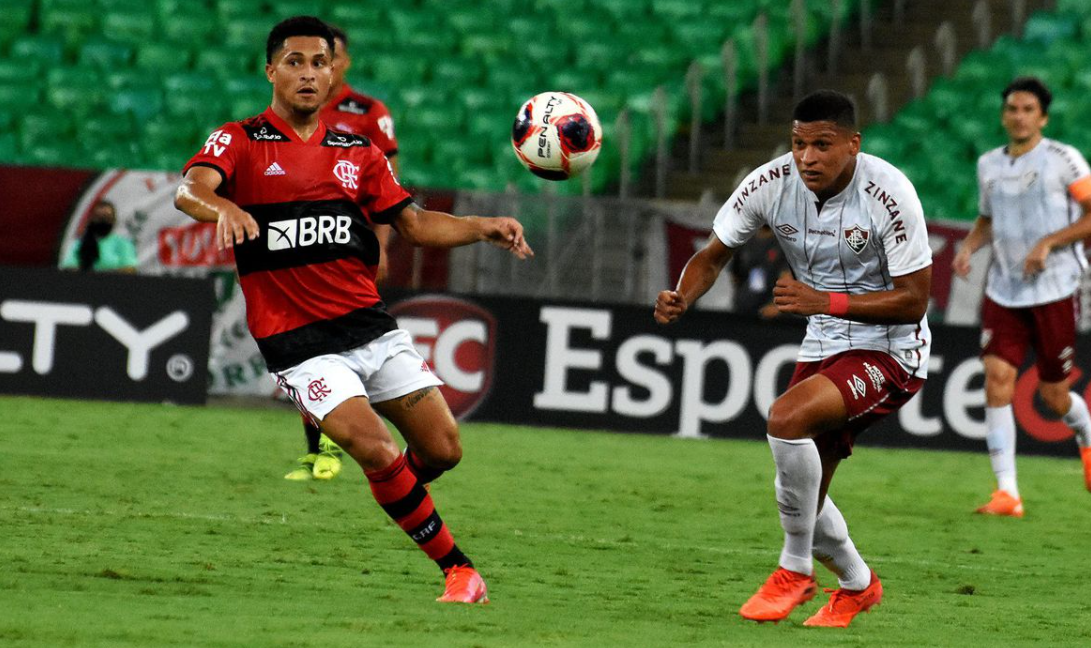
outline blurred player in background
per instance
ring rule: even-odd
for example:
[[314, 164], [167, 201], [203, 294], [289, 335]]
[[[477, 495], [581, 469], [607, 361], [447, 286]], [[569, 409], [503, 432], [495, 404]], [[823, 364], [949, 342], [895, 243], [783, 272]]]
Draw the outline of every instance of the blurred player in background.
[[78, 269], [82, 271], [108, 271], [128, 273], [136, 273], [137, 257], [135, 246], [128, 238], [113, 231], [116, 224], [116, 208], [110, 201], [101, 200], [95, 203], [81, 238], [73, 242], [60, 265], [61, 269]]
[[[350, 68], [352, 60], [348, 50], [349, 38], [342, 29], [331, 25], [335, 40], [333, 63], [333, 78], [328, 100], [320, 113], [320, 118], [333, 130], [366, 136], [390, 161], [394, 175], [398, 175], [397, 146], [392, 116], [386, 106], [379, 100], [355, 91], [345, 80], [345, 75]], [[323, 436], [317, 427], [304, 418], [303, 422], [307, 448], [307, 453], [298, 460], [299, 466], [286, 474], [284, 478], [292, 481], [329, 480], [341, 472], [341, 449]], [[391, 230], [387, 225], [373, 224], [373, 230], [380, 244], [376, 283], [381, 284], [387, 273], [387, 246]]]
[[978, 160], [979, 216], [952, 263], [956, 275], [967, 276], [972, 253], [989, 243], [993, 252], [982, 309], [982, 354], [986, 377], [986, 441], [998, 485], [989, 502], [977, 509], [978, 513], [1022, 517], [1025, 509], [1017, 486], [1015, 460], [1016, 428], [1011, 404], [1016, 380], [1029, 346], [1034, 348], [1039, 376], [1038, 392], [1047, 408], [1074, 430], [1082, 457], [1086, 487], [1091, 491], [1091, 420], [1085, 400], [1069, 389], [1076, 334], [1076, 293], [1086, 265], [1082, 241], [1091, 235], [1091, 169], [1077, 149], [1042, 136], [1042, 130], [1047, 125], [1051, 93], [1040, 80], [1030, 77], [1017, 78], [1003, 90], [1002, 123], [1009, 136], [1009, 144], [983, 154]]
[[770, 407], [767, 432], [776, 468], [775, 493], [785, 537], [778, 568], [739, 611], [745, 619], [777, 622], [817, 594], [812, 561], [815, 557], [837, 575], [840, 587], [804, 625], [842, 627], [882, 599], [882, 584], [854, 547], [844, 518], [826, 493], [839, 462], [850, 455], [856, 435], [909, 400], [924, 385], [931, 338], [925, 317], [931, 280], [931, 257], [922, 209], [914, 187], [900, 171], [881, 159], [861, 153], [853, 102], [843, 94], [823, 89], [806, 97], [795, 107], [792, 126], [792, 151], [758, 168], [745, 179], [717, 214], [708, 244], [690, 259], [675, 289], [659, 293], [654, 316], [661, 325], [678, 320], [713, 284], [733, 255], [764, 224], [775, 231], [795, 277], [780, 277], [774, 289], [774, 303], [782, 312], [808, 317], [808, 328], [788, 389]]
[[[315, 17], [294, 17], [277, 24], [268, 36], [266, 75], [273, 85], [272, 104], [263, 114], [219, 127], [186, 166], [175, 205], [198, 221], [217, 223], [217, 240], [223, 247], [233, 247], [250, 330], [274, 379], [308, 417], [363, 468], [376, 501], [445, 573], [445, 591], [439, 601], [487, 602], [485, 583], [437, 513], [426, 484], [461, 461], [461, 447], [457, 424], [437, 387], [441, 382], [416, 351], [409, 336], [386, 311], [374, 284], [379, 251], [371, 223], [393, 224], [410, 244], [452, 248], [485, 240], [522, 258], [532, 255], [518, 222], [509, 218], [458, 217], [418, 208], [393, 175], [386, 157], [365, 137], [331, 130], [318, 118], [333, 78], [334, 36], [327, 25]], [[403, 455], [379, 414], [394, 423], [409, 445]]]

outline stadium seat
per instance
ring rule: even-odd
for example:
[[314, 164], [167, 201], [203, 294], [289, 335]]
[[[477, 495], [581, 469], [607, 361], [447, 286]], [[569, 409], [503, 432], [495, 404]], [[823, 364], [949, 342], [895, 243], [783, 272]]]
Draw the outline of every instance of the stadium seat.
[[219, 32], [219, 22], [215, 15], [203, 12], [172, 17], [162, 19], [162, 34], [167, 41], [177, 44], [187, 49], [198, 47], [205, 43], [213, 42]]
[[15, 38], [25, 33], [29, 28], [34, 9], [34, 0], [3, 0], [0, 4], [0, 11], [4, 18], [0, 23], [0, 50], [5, 49], [8, 43], [12, 42]]
[[252, 52], [231, 48], [206, 46], [196, 50], [196, 55], [193, 65], [194, 71], [206, 71], [221, 79], [225, 79], [246, 74], [257, 74], [252, 66], [254, 59]]
[[78, 63], [83, 66], [111, 69], [124, 68], [129, 66], [133, 58], [132, 48], [128, 45], [103, 38], [88, 38], [82, 45], [79, 52]]
[[9, 56], [13, 59], [24, 59], [34, 61], [44, 67], [59, 65], [63, 62], [64, 50], [63, 41], [53, 36], [40, 36], [26, 36], [18, 38], [12, 43]]
[[17, 80], [0, 80], [0, 111], [6, 112], [23, 111], [27, 105], [34, 105], [40, 102], [42, 92], [40, 83], [26, 79]]
[[142, 122], [162, 113], [164, 105], [163, 91], [156, 85], [147, 85], [145, 86], [129, 86], [116, 90], [108, 97], [107, 102], [112, 112], [116, 114], [126, 114], [131, 115], [137, 120]]
[[270, 11], [269, 15], [271, 19], [269, 27], [283, 19], [294, 16], [305, 15], [317, 16], [322, 17], [328, 15], [325, 2], [321, 0], [276, 0], [278, 1], [269, 3]]
[[47, 86], [45, 92], [46, 102], [54, 108], [67, 114], [70, 121], [72, 116], [86, 116], [98, 110], [102, 106], [103, 92], [103, 84], [97, 69], [86, 67], [78, 67], [66, 68], [62, 67], [49, 70], [47, 74]]
[[154, 15], [146, 11], [128, 11], [111, 11], [103, 16], [102, 32], [107, 38], [132, 45], [138, 45], [155, 40], [158, 36], [156, 21]]
[[66, 0], [63, 4], [59, 3], [54, 5], [42, 6], [39, 18], [39, 22], [42, 33], [58, 36], [70, 50], [75, 49], [82, 40], [99, 27], [99, 14], [96, 7], [80, 0]]
[[266, 39], [270, 30], [275, 23], [272, 19], [265, 17], [248, 15], [229, 17], [222, 23], [223, 39], [223, 44], [229, 47], [251, 51], [260, 51], [264, 52]]
[[136, 52], [135, 59], [135, 67], [148, 73], [165, 74], [176, 73], [188, 69], [190, 61], [190, 52], [178, 44], [164, 43], [151, 43], [139, 47]]

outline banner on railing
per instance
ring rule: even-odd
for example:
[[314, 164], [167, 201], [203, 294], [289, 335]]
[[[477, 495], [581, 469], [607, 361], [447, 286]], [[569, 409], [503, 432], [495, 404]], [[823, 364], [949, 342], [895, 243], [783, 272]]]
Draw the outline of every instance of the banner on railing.
[[[622, 306], [601, 307], [571, 302], [546, 302], [509, 298], [454, 298], [447, 296], [418, 296], [391, 307], [439, 376], [449, 383], [444, 392], [460, 412], [472, 412], [471, 419], [507, 423], [711, 437], [764, 439], [768, 407], [787, 385], [804, 331], [802, 320], [768, 322], [722, 313], [693, 311], [677, 324], [665, 328], [654, 323], [651, 307]], [[929, 379], [921, 392], [898, 412], [862, 435], [860, 444], [929, 448], [984, 450], [984, 369], [977, 355], [979, 331], [971, 328], [935, 325]], [[1036, 372], [1032, 367], [1018, 378], [1014, 411], [1021, 431], [1020, 452], [1066, 455], [1076, 453], [1069, 429], [1044, 415], [1034, 399]], [[1074, 389], [1091, 397], [1090, 375], [1077, 370]], [[1085, 344], [1076, 357], [1078, 366], [1091, 369], [1091, 351]]]
[[180, 279], [107, 273], [91, 274], [40, 269], [0, 268], [0, 392], [62, 397], [202, 404], [206, 401], [209, 339], [213, 297], [208, 279]]

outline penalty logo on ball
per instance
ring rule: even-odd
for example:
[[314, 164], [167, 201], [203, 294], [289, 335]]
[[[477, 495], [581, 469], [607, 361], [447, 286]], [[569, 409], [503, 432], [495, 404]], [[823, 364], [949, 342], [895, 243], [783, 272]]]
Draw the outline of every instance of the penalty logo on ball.
[[597, 157], [601, 147], [602, 131], [597, 115], [589, 104], [576, 95], [560, 92], [548, 92], [534, 96], [521, 107], [513, 125], [512, 134], [512, 145], [519, 160], [534, 174], [548, 180], [564, 180], [577, 175], [591, 165]]

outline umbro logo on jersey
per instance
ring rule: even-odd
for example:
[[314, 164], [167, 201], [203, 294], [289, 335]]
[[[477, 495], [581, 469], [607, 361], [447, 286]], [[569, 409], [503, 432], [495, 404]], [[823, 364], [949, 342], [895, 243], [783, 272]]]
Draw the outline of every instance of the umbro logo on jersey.
[[791, 236], [798, 233], [799, 230], [791, 225], [786, 223], [778, 226], [776, 228], [779, 232], [786, 236]]
[[264, 175], [267, 176], [277, 176], [286, 175], [286, 171], [276, 162], [274, 162], [265, 170]]

